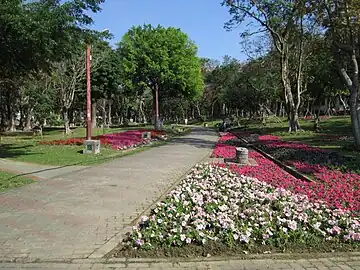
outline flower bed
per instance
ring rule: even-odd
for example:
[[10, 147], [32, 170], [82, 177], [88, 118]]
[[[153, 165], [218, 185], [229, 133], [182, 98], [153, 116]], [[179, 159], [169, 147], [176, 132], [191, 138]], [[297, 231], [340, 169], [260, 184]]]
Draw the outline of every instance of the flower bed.
[[[147, 144], [159, 138], [166, 138], [166, 133], [162, 131], [148, 130], [130, 130], [132, 131], [118, 132], [119, 133], [106, 134], [98, 136], [92, 138], [96, 140], [100, 140], [101, 145], [110, 146], [114, 149], [123, 150], [136, 147]], [[41, 141], [40, 144], [49, 145], [83, 145], [85, 138], [68, 138], [70, 139], [61, 140], [45, 141]], [[151, 132], [151, 140], [146, 139], [142, 139], [141, 134], [144, 132]]]
[[154, 248], [183, 247], [191, 245], [204, 246], [219, 243], [229, 247], [240, 246], [245, 250], [256, 251], [258, 246], [269, 247], [276, 247], [282, 249], [292, 245], [307, 247], [315, 246], [324, 243], [335, 243], [339, 245], [343, 243], [353, 244], [355, 248], [359, 247], [356, 243], [360, 241], [360, 222], [358, 218], [351, 216], [349, 212], [337, 209], [331, 211], [322, 201], [311, 202], [306, 195], [296, 195], [284, 189], [275, 187], [257, 179], [237, 174], [230, 170], [213, 164], [202, 164], [196, 166], [181, 184], [168, 194], [164, 201], [158, 204], [149, 216], [143, 216], [127, 239], [127, 247], [143, 250], [150, 250]]
[[[256, 178], [260, 180], [268, 183], [275, 187], [284, 188], [295, 193], [307, 195], [311, 201], [321, 200], [327, 203], [328, 207], [343, 209], [348, 210], [357, 215], [360, 213], [360, 176], [352, 173], [343, 173], [336, 170], [332, 170], [327, 167], [299, 161], [288, 162], [302, 173], [306, 173], [314, 177], [315, 182], [309, 182], [295, 178], [283, 170], [277, 165], [260, 154], [256, 152], [250, 152], [249, 157], [254, 159], [259, 166], [244, 166], [240, 167], [232, 165], [230, 168], [237, 173]], [[235, 146], [227, 145], [223, 141], [219, 143], [221, 151], [218, 150], [218, 143], [213, 152], [213, 157], [233, 158], [235, 154]], [[283, 142], [283, 147], [298, 147], [302, 149], [310, 149], [307, 151], [323, 151], [320, 149], [312, 148], [306, 145], [294, 144]], [[267, 142], [275, 140], [276, 143], [272, 144], [269, 148], [274, 147], [278, 147], [279, 143], [277, 137], [269, 135], [261, 136], [259, 140]], [[236, 138], [235, 136], [227, 135], [226, 139], [231, 140]], [[227, 147], [223, 147], [224, 143]]]
[[[309, 116], [305, 116], [304, 115], [303, 120], [313, 120], [317, 118], [315, 116], [307, 115]], [[329, 117], [330, 116], [322, 115], [324, 116], [319, 116], [320, 119], [328, 119]]]

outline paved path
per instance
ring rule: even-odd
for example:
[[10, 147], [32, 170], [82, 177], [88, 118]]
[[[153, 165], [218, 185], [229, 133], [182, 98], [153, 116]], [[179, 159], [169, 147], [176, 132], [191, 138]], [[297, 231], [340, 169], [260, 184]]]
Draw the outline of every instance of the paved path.
[[111, 259], [107, 261], [100, 258], [115, 246], [134, 219], [180, 179], [194, 164], [207, 156], [210, 152], [216, 137], [212, 132], [197, 129], [190, 135], [176, 139], [168, 144], [116, 160], [109, 163], [68, 174], [63, 174], [57, 177], [43, 174], [43, 178], [53, 178], [4, 193], [0, 193], [0, 262], [0, 269], [148, 269], [163, 270], [180, 269], [230, 269], [288, 269], [311, 270], [320, 269], [343, 270], [360, 270], [359, 254], [321, 259], [281, 260], [277, 259], [271, 260], [240, 260], [232, 259], [219, 261], [214, 258], [203, 258], [196, 261], [178, 262], [164, 260], [142, 259]]
[[0, 193], [0, 261], [22, 258], [46, 260], [57, 259], [86, 258], [99, 258], [112, 249], [118, 242], [120, 237], [131, 224], [133, 220], [154, 202], [176, 182], [196, 163], [209, 154], [217, 138], [216, 134], [202, 128], [197, 128], [189, 135], [175, 139], [165, 145], [132, 155], [123, 157], [108, 163], [26, 186], [4, 193]]
[[61, 176], [67, 174], [82, 170], [88, 168], [87, 166], [53, 166], [36, 164], [5, 159], [0, 158], [0, 169], [5, 171], [12, 172], [19, 175], [27, 175], [34, 176], [41, 179], [49, 179]]
[[310, 259], [305, 259], [307, 255], [303, 255], [304, 259], [256, 259], [248, 260], [231, 259], [225, 260], [199, 259], [196, 261], [185, 261], [149, 260], [135, 259], [129, 260], [123, 259], [119, 259], [115, 261], [110, 261], [94, 260], [89, 259], [81, 260], [74, 260], [69, 263], [62, 262], [54, 263], [49, 262], [37, 263], [37, 262], [25, 264], [17, 263], [5, 263], [0, 265], [0, 269], [49, 269], [53, 270], [62, 269], [74, 270], [83, 269], [108, 269], [114, 270], [118, 269], [139, 270], [151, 269], [156, 270], [173, 270], [177, 269], [200, 270], [260, 270], [271, 269], [276, 270], [280, 269], [293, 270], [360, 270], [360, 259], [359, 254], [355, 255]]

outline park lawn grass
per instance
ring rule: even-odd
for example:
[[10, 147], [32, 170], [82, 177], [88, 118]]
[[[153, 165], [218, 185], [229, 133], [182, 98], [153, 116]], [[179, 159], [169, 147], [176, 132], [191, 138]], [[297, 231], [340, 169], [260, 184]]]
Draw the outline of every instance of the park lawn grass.
[[346, 163], [344, 168], [350, 168], [355, 171], [360, 170], [360, 152], [355, 150], [353, 141], [349, 140], [339, 140], [338, 136], [352, 137], [352, 133], [351, 120], [349, 116], [336, 116], [325, 119], [321, 119], [320, 122], [321, 131], [318, 133], [313, 132], [313, 128], [314, 122], [310, 120], [300, 120], [300, 124], [303, 130], [295, 133], [291, 133], [287, 132], [288, 125], [286, 118], [272, 118], [268, 120], [265, 126], [260, 123], [254, 121], [247, 125], [246, 131], [257, 133], [263, 135], [268, 134], [277, 136], [286, 141], [300, 142], [315, 147], [324, 149], [333, 152], [337, 152], [343, 155], [352, 157], [352, 160]]
[[[83, 146], [69, 145], [40, 145], [39, 142], [43, 140], [54, 140], [68, 138], [85, 137], [85, 128], [75, 128], [70, 136], [65, 137], [62, 130], [56, 129], [57, 130], [44, 131], [43, 139], [37, 137], [35, 138], [31, 136], [9, 136], [3, 137], [0, 147], [0, 158], [12, 159], [16, 161], [26, 162], [47, 165], [54, 165], [58, 166], [73, 165], [85, 166], [103, 163], [126, 155], [133, 154], [146, 150], [150, 148], [162, 145], [167, 142], [157, 141], [150, 144], [140, 147], [123, 151], [115, 150], [108, 147], [101, 147], [101, 153], [96, 155], [84, 155], [82, 152], [84, 148]], [[130, 128], [97, 129], [93, 129], [93, 136], [135, 129], [135, 127]], [[166, 126], [164, 129], [169, 135], [169, 137], [181, 135], [188, 133], [189, 129], [185, 129], [181, 131]], [[151, 126], [141, 127], [142, 128], [146, 129]]]
[[12, 173], [7, 172], [3, 171], [0, 171], [0, 192], [4, 192], [4, 191], [22, 186], [34, 182], [34, 180], [23, 176], [18, 176]]
[[[337, 140], [335, 136], [352, 136], [351, 120], [349, 116], [342, 116], [340, 117], [331, 117], [327, 119], [321, 119], [320, 122], [321, 131], [318, 133], [313, 132], [313, 121], [309, 120], [300, 120], [300, 124], [303, 131], [299, 131], [296, 133], [291, 133], [287, 132], [288, 126], [287, 120], [284, 118], [273, 118], [269, 119], [264, 127], [261, 123], [255, 121], [247, 125], [246, 131], [257, 133], [262, 135], [267, 134], [278, 136], [287, 141], [297, 141], [305, 143], [312, 146], [327, 149], [331, 151], [340, 151], [349, 154], [357, 154], [353, 149], [352, 143], [348, 141], [343, 141]], [[328, 136], [334, 136], [333, 140], [329, 138]]]

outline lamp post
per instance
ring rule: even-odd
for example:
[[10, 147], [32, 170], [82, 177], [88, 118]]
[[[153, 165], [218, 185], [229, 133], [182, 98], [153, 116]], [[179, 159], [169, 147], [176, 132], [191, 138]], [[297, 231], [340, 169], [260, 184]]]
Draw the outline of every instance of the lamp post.
[[91, 59], [91, 55], [90, 46], [91, 45], [87, 44], [86, 51], [86, 77], [87, 87], [86, 98], [87, 102], [86, 111], [86, 140], [91, 140], [91, 93], [91, 79], [90, 75]]
[[155, 130], [158, 130], [159, 128], [159, 110], [158, 93], [158, 86], [156, 83], [155, 90], [155, 122], [154, 120], [155, 124]]

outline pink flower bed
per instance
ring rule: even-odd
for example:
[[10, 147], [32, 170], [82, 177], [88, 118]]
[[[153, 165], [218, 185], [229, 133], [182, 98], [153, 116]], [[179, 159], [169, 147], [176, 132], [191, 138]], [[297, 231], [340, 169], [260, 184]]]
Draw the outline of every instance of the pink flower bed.
[[211, 157], [217, 157], [230, 158], [235, 156], [235, 152], [236, 152], [235, 148], [237, 147], [233, 146], [229, 146], [228, 144], [224, 143], [225, 142], [236, 138], [235, 136], [230, 134], [231, 133], [221, 133], [220, 136], [221, 136], [218, 141], [212, 153]]
[[[156, 132], [149, 130], [133, 130], [129, 131], [110, 134], [106, 134], [102, 136], [102, 137], [106, 139], [113, 149], [123, 150], [136, 147], [147, 144], [154, 140], [155, 140], [155, 136], [159, 135], [159, 132], [154, 133]], [[145, 132], [151, 132], [152, 139], [142, 139], [142, 133]], [[160, 133], [164, 136], [166, 134]]]
[[[148, 130], [144, 130], [140, 129], [141, 130], [134, 130], [128, 131], [102, 135], [93, 137], [93, 139], [100, 140], [102, 145], [108, 145], [115, 149], [119, 150], [123, 150], [136, 147], [147, 144], [155, 140], [160, 137], [162, 138], [166, 138], [166, 133], [163, 131]], [[68, 139], [48, 141], [42, 141], [38, 144], [47, 145], [83, 145], [85, 138], [68, 138]], [[142, 139], [142, 132], [151, 132], [151, 139]]]
[[282, 141], [278, 136], [270, 135], [262, 135], [258, 137], [258, 141], [264, 144], [268, 147], [273, 148], [277, 148], [281, 147], [282, 148], [286, 148], [297, 149], [307, 151], [321, 152], [325, 152], [327, 151], [320, 148], [310, 146], [306, 144], [300, 142], [288, 141]]
[[[335, 171], [319, 165], [310, 165], [303, 162], [297, 162], [292, 164], [299, 170], [307, 170], [313, 174], [317, 181], [315, 182], [307, 182], [296, 178], [284, 171], [277, 165], [260, 154], [256, 152], [249, 152], [249, 157], [254, 159], [259, 166], [245, 166], [239, 167], [231, 164], [230, 169], [239, 174], [256, 178], [275, 187], [284, 188], [293, 192], [303, 194], [308, 196], [310, 200], [321, 200], [327, 203], [330, 207], [334, 207], [340, 209], [349, 210], [353, 212], [359, 213], [360, 209], [360, 176], [356, 174], [344, 174], [339, 171]], [[235, 156], [235, 146], [223, 144], [225, 140], [235, 139], [236, 137], [227, 133], [225, 136], [221, 137], [212, 154], [213, 157], [232, 158]], [[260, 139], [264, 140], [275, 139], [269, 136], [264, 136]]]

